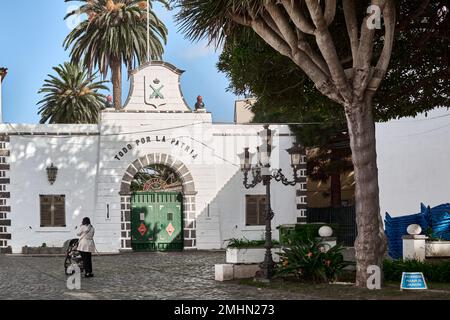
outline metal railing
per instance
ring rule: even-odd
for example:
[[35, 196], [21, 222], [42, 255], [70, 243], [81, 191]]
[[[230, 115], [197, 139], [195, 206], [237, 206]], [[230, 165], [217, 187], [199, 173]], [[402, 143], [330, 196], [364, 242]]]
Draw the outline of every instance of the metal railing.
[[348, 247], [353, 247], [356, 239], [357, 234], [356, 219], [356, 214], [355, 207], [343, 207], [337, 208], [330, 207], [326, 208], [307, 208], [307, 223], [321, 223], [338, 224], [338, 230], [335, 230], [335, 236], [337, 237], [338, 243]]

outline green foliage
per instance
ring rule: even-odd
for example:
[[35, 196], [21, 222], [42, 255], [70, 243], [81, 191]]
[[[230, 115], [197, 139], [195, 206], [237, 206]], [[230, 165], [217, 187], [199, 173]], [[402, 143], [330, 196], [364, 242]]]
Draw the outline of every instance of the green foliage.
[[[255, 17], [264, 12], [264, 1], [256, 0], [172, 0], [181, 7], [177, 17], [182, 31], [192, 40], [208, 39], [224, 43], [224, 51], [219, 62], [219, 69], [227, 74], [231, 81], [230, 89], [239, 94], [255, 95], [261, 101], [254, 107], [256, 121], [267, 122], [323, 122], [324, 126], [301, 127], [304, 142], [311, 146], [318, 135], [318, 130], [345, 128], [346, 121], [343, 109], [323, 96], [315, 89], [313, 84], [293, 62], [290, 58], [285, 57], [271, 47], [248, 27], [242, 27], [230, 16]], [[440, 107], [450, 107], [450, 76], [448, 72], [450, 61], [448, 51], [449, 42], [450, 16], [447, 2], [438, 0], [425, 1], [419, 0], [401, 0], [396, 2], [398, 20], [390, 67], [382, 86], [375, 97], [375, 119], [381, 121], [414, 115]], [[353, 63], [343, 10], [341, 2], [337, 8], [335, 19], [329, 29], [344, 68], [351, 68]], [[374, 41], [374, 62], [378, 59], [383, 48], [384, 38], [382, 33], [376, 33]], [[362, 24], [369, 1], [356, 1], [356, 9], [358, 25]], [[317, 52], [317, 43], [312, 35], [304, 39]]]
[[182, 181], [174, 171], [168, 167], [163, 165], [153, 165], [150, 167], [148, 167], [141, 170], [136, 174], [131, 184], [131, 192], [140, 192], [144, 191], [144, 186], [152, 179], [157, 179], [164, 182], [164, 184], [160, 186], [163, 190], [177, 192], [182, 190]]
[[[316, 237], [318, 237], [318, 232], [321, 227], [326, 224], [311, 223], [313, 224], [297, 224], [292, 227], [283, 226], [277, 227], [280, 231], [280, 241], [282, 245], [290, 246], [295, 243], [299, 243], [307, 241]], [[328, 224], [333, 230], [337, 230], [338, 226], [335, 224]]]
[[[226, 240], [224, 240], [228, 242], [227, 248], [237, 248], [239, 249], [244, 248], [263, 248], [265, 245], [265, 240], [249, 240], [245, 238], [241, 239], [234, 238]], [[272, 245], [277, 247], [280, 243], [276, 240], [272, 240]]]
[[281, 261], [277, 264], [276, 275], [280, 277], [294, 276], [300, 281], [324, 282], [335, 281], [338, 275], [342, 272], [344, 268], [351, 264], [345, 261], [342, 254], [343, 247], [339, 246], [328, 248], [321, 244], [320, 239], [312, 238], [306, 240], [295, 242], [290, 247], [284, 248], [280, 255]]
[[[224, 42], [224, 49], [217, 68], [226, 74], [230, 81], [229, 90], [237, 94], [257, 97], [258, 101], [251, 109], [255, 114], [255, 122], [288, 123], [311, 123], [307, 125], [291, 125], [292, 129], [304, 146], [319, 148], [318, 152], [308, 159], [308, 175], [315, 180], [326, 181], [332, 174], [339, 174], [353, 169], [350, 160], [351, 153], [348, 140], [346, 120], [343, 108], [326, 98], [316, 90], [313, 84], [291, 59], [280, 54], [248, 28], [236, 26], [226, 19], [222, 22], [232, 24], [231, 30]], [[445, 30], [449, 30], [449, 16], [437, 27], [433, 24], [442, 4], [432, 0], [422, 15], [429, 17], [426, 24], [421, 17], [411, 21], [410, 17], [420, 6], [421, 0], [401, 0], [398, 5], [399, 23], [389, 72], [374, 100], [376, 121], [382, 121], [414, 115], [439, 107], [450, 107], [450, 88], [448, 41]], [[340, 55], [346, 68], [351, 67], [352, 60], [347, 48], [346, 27], [339, 7], [338, 12], [330, 30]], [[207, 0], [189, 0], [184, 14], [179, 16], [187, 25], [189, 20], [194, 28], [212, 18], [204, 13], [208, 6]], [[223, 7], [237, 1], [244, 4], [236, 6], [242, 10], [252, 2], [223, 0]], [[382, 41], [378, 38], [375, 44], [378, 53], [381, 49]], [[199, 33], [211, 33], [207, 28], [199, 29]], [[198, 15], [189, 14], [195, 6]], [[310, 45], [314, 47], [314, 41], [308, 38]], [[364, 13], [364, 8], [358, 8], [357, 12]], [[213, 14], [219, 14], [218, 9], [214, 9]], [[361, 15], [358, 20], [362, 21]]]
[[39, 102], [40, 106], [38, 113], [41, 117], [40, 123], [61, 124], [93, 124], [98, 123], [99, 115], [100, 110], [105, 106], [106, 101], [106, 97], [99, 92], [101, 90], [108, 90], [103, 81], [97, 81], [95, 75], [88, 75], [87, 71], [78, 65], [74, 65], [67, 62], [52, 69], [58, 74], [56, 75], [49, 75], [39, 93], [45, 93], [44, 98]]
[[218, 69], [226, 74], [230, 81], [229, 90], [239, 95], [250, 95], [259, 98], [251, 109], [255, 114], [254, 123], [310, 123], [306, 125], [297, 125], [291, 124], [291, 129], [304, 146], [318, 149], [308, 154], [308, 176], [315, 181], [326, 181], [334, 174], [339, 175], [353, 169], [345, 116], [342, 108], [318, 92], [312, 83], [290, 59], [278, 53], [255, 34], [251, 34], [246, 28], [241, 28], [234, 38], [227, 39], [218, 64]]
[[434, 232], [432, 227], [429, 226], [426, 230], [425, 235], [427, 236], [429, 241], [442, 241], [445, 239], [441, 238], [438, 238], [433, 236]]
[[389, 281], [393, 281], [400, 282], [403, 272], [422, 272], [424, 275], [426, 280], [431, 282], [446, 283], [450, 283], [450, 261], [440, 261], [430, 262], [428, 261], [422, 262], [414, 260], [402, 261], [404, 260], [385, 260], [384, 263], [383, 268], [385, 280]]
[[[67, 37], [64, 42], [65, 49], [72, 47], [70, 56], [74, 62], [81, 62], [90, 70], [97, 67], [105, 78], [113, 58], [125, 63], [130, 71], [147, 60], [147, 16], [146, 1], [140, 0], [99, 0], [95, 1], [85, 0], [65, 0], [81, 2], [82, 4], [80, 8], [68, 14], [66, 18], [84, 13], [88, 18], [80, 23]], [[168, 30], [164, 24], [150, 7], [150, 51], [152, 60], [161, 59], [164, 50], [163, 46], [167, 41]], [[167, 6], [167, 2], [163, 0], [157, 0]], [[150, 1], [150, 6], [155, 1]]]

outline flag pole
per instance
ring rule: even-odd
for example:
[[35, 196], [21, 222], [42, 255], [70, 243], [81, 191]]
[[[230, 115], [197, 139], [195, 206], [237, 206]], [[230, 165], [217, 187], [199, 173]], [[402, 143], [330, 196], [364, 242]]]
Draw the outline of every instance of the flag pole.
[[149, 63], [151, 59], [150, 54], [150, 24], [150, 0], [147, 0], [147, 60]]

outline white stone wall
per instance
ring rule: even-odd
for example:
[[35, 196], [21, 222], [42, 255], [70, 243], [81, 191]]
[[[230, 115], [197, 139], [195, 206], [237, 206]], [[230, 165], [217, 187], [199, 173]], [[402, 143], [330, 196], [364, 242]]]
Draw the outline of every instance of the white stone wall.
[[[211, 122], [211, 115], [207, 113], [137, 113], [133, 112], [123, 113], [108, 112], [103, 114], [100, 149], [100, 167], [98, 179], [98, 197], [95, 221], [97, 225], [97, 244], [103, 251], [118, 250], [121, 231], [121, 206], [119, 193], [123, 176], [131, 163], [140, 158], [152, 154], [162, 154], [169, 155], [185, 164], [189, 172], [193, 176], [197, 193], [195, 205], [198, 211], [202, 209], [203, 204], [208, 201], [208, 193], [214, 191], [216, 184], [214, 166], [212, 168], [204, 165], [212, 162], [209, 148], [202, 144], [202, 138], [210, 132]], [[106, 219], [106, 205], [110, 207], [110, 219]], [[179, 141], [178, 147], [172, 143], [173, 140]], [[129, 149], [126, 153], [122, 151], [123, 147]], [[144, 139], [145, 143], [137, 142]], [[119, 156], [121, 151], [124, 157]], [[147, 142], [149, 137], [152, 142]], [[185, 151], [188, 146], [190, 151]], [[180, 146], [185, 143], [184, 148]], [[217, 244], [221, 240], [216, 240]]]
[[[66, 240], [77, 237], [75, 227], [80, 225], [82, 218], [93, 214], [95, 202], [95, 188], [97, 165], [98, 135], [96, 137], [97, 126], [19, 126], [8, 127], [10, 138], [10, 177], [11, 183], [9, 187], [11, 211], [8, 217], [11, 221], [11, 229], [12, 239], [10, 243], [14, 253], [20, 253], [23, 246], [40, 246], [44, 243], [48, 246], [61, 247]], [[62, 195], [66, 195], [66, 228], [40, 228], [40, 212], [39, 195]], [[56, 183], [52, 187], [47, 180], [46, 168], [52, 163], [59, 168]], [[94, 135], [88, 136], [84, 135], [90, 132]], [[66, 135], [70, 131], [72, 136]], [[48, 136], [42, 136], [45, 132]]]
[[[96, 229], [96, 244], [99, 252], [114, 252], [130, 248], [130, 197], [129, 184], [135, 173], [144, 166], [155, 163], [163, 163], [171, 167], [181, 175], [185, 192], [184, 203], [185, 247], [189, 249], [221, 249], [224, 245], [224, 241], [231, 238], [262, 239], [264, 227], [245, 227], [245, 194], [265, 194], [265, 188], [261, 185], [254, 189], [246, 190], [243, 185], [243, 175], [240, 171], [238, 154], [246, 147], [250, 147], [253, 153], [261, 143], [257, 134], [263, 129], [263, 125], [227, 125], [213, 124], [211, 114], [204, 111], [194, 113], [186, 104], [179, 86], [179, 78], [182, 72], [169, 64], [154, 62], [144, 66], [133, 73], [133, 86], [125, 108], [119, 112], [107, 110], [102, 113], [100, 125], [20, 125], [4, 126], [10, 139], [11, 219], [12, 246], [15, 253], [21, 252], [22, 246], [61, 246], [65, 240], [75, 237], [75, 228], [86, 215], [90, 217]], [[287, 187], [275, 182], [272, 188], [272, 202], [275, 215], [273, 226], [296, 223], [298, 216], [295, 187]], [[63, 228], [40, 228], [39, 195], [59, 195], [66, 194], [66, 214], [67, 226]], [[274, 168], [282, 168], [288, 177], [292, 178], [289, 156], [285, 150], [291, 147], [293, 139], [287, 126], [271, 126], [275, 133], [272, 163]], [[48, 183], [45, 169], [52, 163], [59, 168], [58, 177], [53, 187]]]
[[184, 71], [178, 69], [174, 66], [170, 64], [161, 62], [151, 62], [142, 66], [138, 69], [132, 72], [131, 85], [130, 94], [124, 107], [127, 110], [173, 111], [181, 110], [186, 111], [190, 111], [184, 99], [180, 89], [180, 76]]
[[[214, 142], [216, 153], [227, 160], [218, 165], [216, 171], [218, 186], [216, 195], [212, 201], [210, 206], [219, 212], [222, 247], [225, 241], [232, 238], [246, 238], [250, 240], [261, 240], [264, 236], [265, 226], [246, 226], [245, 215], [246, 206], [245, 195], [265, 195], [265, 187], [261, 184], [252, 189], [245, 189], [243, 185], [244, 176], [239, 167], [239, 161], [237, 154], [242, 153], [245, 147], [250, 147], [250, 153], [256, 153], [256, 147], [262, 144], [257, 134], [263, 129], [263, 125], [214, 125]], [[278, 239], [278, 231], [274, 229], [281, 224], [293, 224], [297, 222], [296, 187], [286, 186], [279, 182], [273, 181], [271, 198], [272, 208], [275, 214], [272, 226], [274, 239]], [[288, 126], [271, 126], [271, 130], [275, 130], [274, 147], [271, 164], [274, 169], [282, 168], [285, 174], [292, 180], [292, 169], [290, 165], [290, 157], [285, 150], [292, 146], [293, 138], [290, 134]], [[256, 155], [253, 160], [256, 161]]]
[[[146, 155], [161, 154], [168, 155], [184, 164], [187, 170], [185, 175], [190, 174], [194, 180], [196, 194], [188, 205], [196, 220], [194, 233], [196, 238], [195, 249], [221, 249], [224, 245], [224, 241], [231, 238], [262, 239], [264, 227], [245, 227], [245, 194], [264, 194], [266, 189], [261, 185], [254, 189], [246, 190], [243, 185], [243, 176], [240, 172], [238, 154], [247, 146], [254, 150], [260, 143], [257, 133], [263, 129], [261, 125], [244, 126], [222, 125], [213, 125], [209, 113], [183, 113], [177, 114], [155, 113], [127, 113], [105, 112], [99, 134], [96, 126], [16, 126], [9, 132], [11, 141], [11, 227], [13, 252], [20, 253], [23, 246], [39, 246], [44, 243], [48, 246], [61, 246], [65, 240], [75, 237], [75, 228], [84, 216], [90, 216], [96, 228], [96, 244], [100, 252], [118, 252], [123, 246], [123, 212], [129, 209], [124, 199], [129, 200], [120, 195], [122, 180], [130, 164]], [[40, 228], [40, 217], [39, 198], [41, 194], [65, 194], [66, 198], [67, 228]], [[297, 216], [295, 196], [295, 187], [287, 187], [275, 182], [272, 188], [272, 202], [275, 215], [273, 226], [295, 223]], [[282, 167], [288, 176], [292, 176], [289, 155], [284, 151], [292, 145], [292, 138], [286, 126], [273, 126], [276, 133], [273, 160], [274, 168]], [[53, 162], [59, 168], [57, 180], [53, 187], [48, 183], [45, 168]], [[173, 140], [185, 143], [184, 147], [174, 145]], [[278, 233], [274, 231], [274, 237], [278, 238]], [[89, 136], [79, 135], [91, 132]]]
[[415, 119], [408, 118], [377, 125], [377, 145], [380, 191], [380, 197], [381, 213], [383, 217], [386, 210], [393, 216], [401, 216], [420, 212], [420, 202], [433, 206], [450, 202], [450, 172], [449, 168], [450, 158], [450, 149], [449, 145], [450, 133], [450, 112], [445, 109], [439, 109], [428, 113], [428, 117], [420, 116]]

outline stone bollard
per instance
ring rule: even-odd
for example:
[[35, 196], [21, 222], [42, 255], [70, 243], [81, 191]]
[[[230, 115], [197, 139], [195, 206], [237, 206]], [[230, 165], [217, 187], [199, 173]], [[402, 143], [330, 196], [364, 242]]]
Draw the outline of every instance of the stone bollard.
[[420, 226], [413, 224], [408, 227], [407, 231], [408, 235], [403, 236], [403, 261], [411, 260], [424, 261], [426, 257], [426, 241], [428, 237], [424, 235], [421, 235], [422, 230]]
[[321, 238], [321, 245], [325, 248], [325, 252], [326, 252], [337, 245], [337, 238], [335, 237], [324, 237], [326, 238]]
[[333, 229], [328, 226], [324, 226], [319, 229], [319, 237], [320, 235], [321, 244], [325, 249], [326, 252], [337, 245], [337, 239], [336, 237], [332, 237], [333, 233]]
[[218, 264], [216, 265], [215, 266], [215, 280], [218, 281], [226, 281], [233, 280], [234, 278], [234, 269], [232, 264]]

